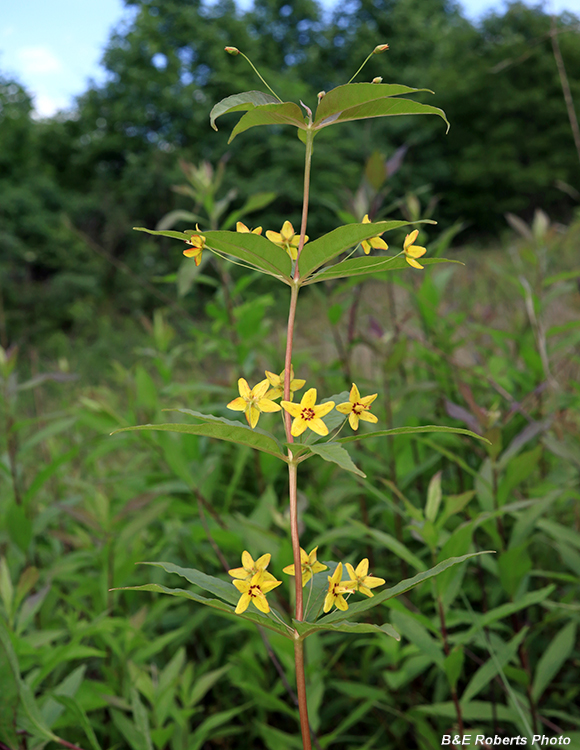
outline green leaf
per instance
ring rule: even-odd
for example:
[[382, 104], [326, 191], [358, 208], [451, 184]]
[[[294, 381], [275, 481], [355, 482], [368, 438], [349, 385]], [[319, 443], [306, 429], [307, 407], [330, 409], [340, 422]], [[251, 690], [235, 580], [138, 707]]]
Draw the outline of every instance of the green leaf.
[[203, 424], [182, 424], [174, 423], [154, 425], [140, 425], [117, 429], [112, 434], [130, 431], [163, 431], [205, 436], [245, 445], [270, 454], [286, 462], [286, 457], [282, 452], [281, 447], [277, 440], [268, 433], [257, 428], [253, 429], [240, 423], [210, 415], [206, 415], [187, 409], [175, 409], [169, 411], [177, 411], [192, 416], [199, 420], [203, 420]]
[[220, 116], [231, 112], [251, 110], [258, 106], [280, 102], [277, 98], [270, 94], [259, 91], [247, 91], [227, 97], [216, 104], [212, 109], [210, 113], [210, 125], [215, 131], [219, 130], [215, 124], [216, 119]]
[[378, 431], [361, 433], [360, 435], [355, 435], [342, 438], [338, 438], [336, 442], [341, 443], [346, 443], [368, 438], [373, 437], [381, 437], [389, 435], [410, 434], [434, 432], [460, 434], [464, 434], [484, 442], [489, 442], [480, 435], [466, 429], [444, 426], [426, 425], [428, 426], [406, 427], [401, 427]]
[[548, 647], [544, 652], [537, 666], [532, 687], [532, 695], [535, 702], [539, 700], [545, 690], [553, 679], [558, 673], [563, 665], [570, 658], [576, 642], [576, 622], [569, 622], [557, 635], [550, 643]]
[[482, 691], [498, 673], [516, 654], [522, 641], [530, 628], [526, 626], [521, 629], [511, 640], [509, 643], [505, 644], [495, 652], [495, 659], [491, 658], [480, 667], [473, 676], [464, 691], [461, 697], [461, 702], [462, 706], [470, 702], [472, 698]]
[[415, 555], [406, 545], [399, 541], [394, 537], [378, 529], [372, 528], [367, 526], [354, 518], [350, 523], [362, 529], [380, 544], [383, 549], [387, 549], [405, 561], [414, 568], [419, 571], [425, 571], [426, 567], [422, 560]]
[[400, 636], [397, 632], [391, 625], [387, 623], [380, 626], [368, 623], [359, 623], [343, 622], [335, 624], [325, 624], [322, 622], [316, 623], [300, 622], [293, 619], [293, 624], [299, 634], [305, 638], [312, 633], [319, 631], [330, 631], [350, 633], [361, 633], [386, 634], [400, 641]]
[[[342, 261], [321, 271], [308, 279], [301, 285], [307, 285], [337, 278], [353, 277], [388, 271], [406, 269], [410, 268], [404, 258], [400, 256], [365, 256]], [[457, 263], [464, 265], [461, 261], [451, 260], [440, 258], [421, 258], [421, 263], [425, 266], [434, 265], [442, 263]], [[414, 273], [421, 273], [415, 269]]]
[[[360, 223], [343, 225], [317, 239], [306, 244], [300, 256], [299, 267], [301, 278], [309, 276], [318, 268], [347, 250], [354, 247], [363, 241], [380, 235], [385, 232], [416, 223], [427, 223], [434, 224], [435, 222], [428, 220], [420, 222], [410, 222], [394, 220], [369, 223]], [[381, 261], [387, 260], [383, 255]]]
[[466, 644], [485, 627], [512, 614], [517, 611], [542, 602], [549, 597], [556, 587], [555, 585], [550, 585], [536, 591], [530, 592], [521, 598], [516, 602], [509, 602], [499, 606], [481, 615], [472, 614], [472, 618], [476, 623], [468, 630], [456, 635], [455, 640], [455, 644]]
[[425, 626], [419, 622], [417, 618], [411, 612], [394, 609], [391, 614], [391, 618], [396, 627], [408, 641], [414, 644], [420, 651], [431, 659], [439, 668], [443, 669], [444, 665], [444, 654], [441, 644], [430, 634]]
[[480, 555], [493, 553], [490, 551], [482, 551], [448, 559], [428, 570], [420, 573], [411, 578], [403, 580], [398, 584], [377, 594], [373, 598], [349, 606], [348, 613], [337, 611], [325, 616], [320, 622], [325, 623], [337, 622], [361, 613], [376, 606], [413, 588], [424, 581], [432, 578], [447, 569], [453, 566]]
[[353, 83], [336, 87], [327, 93], [318, 104], [313, 127], [324, 126], [323, 121], [333, 115], [339, 114], [343, 111], [362, 104], [403, 94], [422, 92], [434, 93], [428, 89], [418, 89], [396, 84]]
[[504, 590], [510, 598], [514, 597], [524, 576], [532, 569], [532, 561], [527, 552], [527, 542], [519, 546], [510, 548], [508, 551], [501, 553], [498, 559], [499, 577]]
[[193, 229], [187, 232], [183, 232], [172, 230], [152, 230], [142, 227], [133, 227], [133, 230], [138, 231], [144, 232], [152, 235], [169, 237], [170, 238], [177, 239], [185, 242], [190, 239]]
[[228, 141], [229, 145], [237, 135], [253, 127], [272, 124], [276, 125], [285, 124], [292, 125], [302, 130], [306, 130], [303, 114], [298, 105], [292, 102], [286, 102], [282, 103], [275, 103], [263, 105], [247, 112], [239, 121], [232, 132]]
[[342, 468], [366, 479], [366, 475], [359, 469], [355, 465], [347, 451], [335, 442], [328, 442], [326, 443], [316, 443], [307, 446], [309, 452], [318, 455], [326, 461], [335, 463]]
[[55, 695], [55, 699], [68, 709], [84, 732], [93, 750], [102, 750], [86, 713], [82, 707], [75, 698], [64, 695]]
[[226, 230], [235, 225], [237, 221], [243, 218], [248, 214], [261, 209], [268, 205], [277, 197], [277, 193], [273, 192], [262, 192], [251, 195], [240, 209], [232, 212], [228, 216], [222, 224], [222, 229]]
[[449, 654], [445, 658], [443, 666], [451, 688], [455, 689], [458, 681], [461, 674], [464, 660], [464, 654], [463, 647], [459, 646], [460, 647], [454, 647]]
[[382, 99], [364, 103], [350, 108], [331, 116], [319, 124], [318, 129], [343, 122], [386, 116], [435, 114], [441, 117], [447, 125], [447, 133], [450, 125], [443, 110], [435, 107], [410, 100], [392, 98], [394, 99]]
[[248, 263], [267, 274], [283, 280], [287, 283], [292, 283], [291, 276], [291, 259], [285, 251], [264, 237], [251, 233], [244, 233], [225, 231], [208, 231], [203, 233], [208, 247]]
[[442, 497], [441, 482], [441, 471], [439, 471], [431, 478], [428, 489], [427, 501], [425, 511], [425, 518], [433, 523], [435, 522], [441, 501]]
[[19, 674], [16, 659], [6, 633], [0, 624], [0, 672], [0, 694], [2, 698], [0, 702], [0, 736], [10, 747], [15, 749], [20, 745], [16, 733], [16, 718], [19, 701], [19, 687], [18, 680]]

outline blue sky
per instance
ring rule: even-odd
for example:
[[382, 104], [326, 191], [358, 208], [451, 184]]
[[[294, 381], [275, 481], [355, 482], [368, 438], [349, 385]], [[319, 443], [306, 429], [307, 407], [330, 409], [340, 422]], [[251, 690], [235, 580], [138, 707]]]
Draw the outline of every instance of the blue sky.
[[[122, 0], [4, 0], [0, 20], [0, 72], [17, 78], [33, 95], [38, 116], [50, 116], [60, 109], [71, 107], [74, 96], [83, 92], [89, 79], [102, 80], [103, 71], [99, 64], [103, 49], [111, 32], [131, 11], [126, 9]], [[504, 0], [463, 0], [462, 4], [468, 17], [475, 20], [490, 9], [502, 9]], [[546, 8], [557, 12], [568, 10], [580, 16], [580, 0], [548, 0]]]

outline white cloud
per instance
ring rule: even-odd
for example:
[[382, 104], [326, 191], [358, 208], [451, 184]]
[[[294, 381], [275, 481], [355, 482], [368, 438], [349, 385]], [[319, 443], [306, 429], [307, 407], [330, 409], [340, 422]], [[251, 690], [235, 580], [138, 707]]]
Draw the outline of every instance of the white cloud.
[[47, 94], [39, 93], [34, 96], [34, 111], [33, 115], [34, 119], [41, 119], [51, 117], [56, 114], [59, 110], [65, 109], [70, 106], [70, 104], [65, 97], [54, 97]]
[[63, 65], [57, 56], [48, 47], [39, 45], [40, 46], [29, 46], [19, 49], [17, 53], [22, 72], [26, 75], [49, 74], [60, 73], [63, 69]]

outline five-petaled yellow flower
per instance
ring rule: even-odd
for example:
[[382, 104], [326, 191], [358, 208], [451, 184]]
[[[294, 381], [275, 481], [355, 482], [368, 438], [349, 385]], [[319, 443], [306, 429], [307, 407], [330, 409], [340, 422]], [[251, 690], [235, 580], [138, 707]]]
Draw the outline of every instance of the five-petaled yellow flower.
[[322, 436], [326, 436], [329, 430], [321, 418], [329, 413], [334, 407], [334, 402], [332, 401], [316, 406], [316, 402], [317, 392], [315, 388], [310, 388], [303, 396], [300, 404], [281, 400], [280, 404], [294, 419], [291, 428], [291, 432], [292, 436], [296, 437], [300, 435], [308, 428]]
[[[293, 226], [287, 219], [283, 225], [280, 233], [269, 230], [266, 231], [266, 235], [267, 239], [285, 250], [290, 256], [292, 260], [297, 260], [297, 250], [299, 243], [300, 235], [295, 233]], [[309, 239], [306, 234], [304, 241], [305, 244]]]
[[261, 226], [251, 230], [244, 224], [238, 221], [236, 224], [236, 231], [240, 233], [251, 233], [259, 235], [263, 234], [262, 233], [262, 228]]
[[352, 586], [357, 591], [369, 597], [374, 596], [370, 589], [384, 584], [385, 580], [378, 577], [368, 576], [369, 560], [365, 558], [357, 565], [356, 571], [350, 563], [345, 563], [350, 579], [345, 585]]
[[426, 252], [426, 248], [421, 246], [417, 246], [413, 244], [417, 238], [420, 231], [416, 229], [405, 237], [403, 249], [407, 263], [413, 267], [419, 269], [425, 268], [415, 259], [422, 257]]
[[[327, 569], [327, 566], [317, 561], [317, 546], [309, 554], [301, 548], [300, 549], [302, 580], [302, 587], [306, 584], [314, 574]], [[295, 566], [292, 564], [282, 569], [284, 573], [294, 576], [295, 574]]]
[[239, 580], [237, 579], [232, 582], [241, 594], [241, 596], [235, 610], [236, 615], [244, 612], [252, 601], [257, 609], [264, 613], [268, 613], [270, 608], [265, 595], [278, 586], [281, 585], [282, 581], [272, 580], [266, 579], [264, 571], [260, 570], [254, 574], [250, 580]]
[[[268, 391], [267, 398], [274, 399], [283, 395], [284, 391], [284, 383], [285, 369], [279, 375], [265, 370], [265, 374], [271, 386], [271, 390]], [[295, 391], [300, 389], [304, 386], [306, 381], [302, 379], [295, 379], [293, 367], [291, 364], [290, 373], [290, 400], [293, 401], [293, 396]]]
[[[196, 265], [199, 266], [202, 258], [202, 252], [205, 247], [205, 236], [198, 234], [192, 234], [188, 240], [184, 241], [193, 246], [183, 251], [183, 254], [187, 257], [193, 257]], [[199, 232], [199, 227], [196, 223], [196, 230]]]
[[[361, 244], [365, 254], [369, 254], [371, 249], [371, 248], [384, 250], [388, 249], [387, 243], [381, 239], [382, 232], [381, 235], [362, 241]], [[366, 214], [363, 219], [362, 224], [371, 223], [368, 214]]]
[[270, 563], [271, 553], [264, 554], [255, 561], [249, 553], [244, 550], [242, 554], [242, 567], [229, 570], [228, 574], [234, 578], [245, 580], [250, 580], [256, 573], [260, 572], [264, 573], [264, 580], [276, 580], [266, 569]]
[[333, 575], [328, 577], [329, 584], [328, 591], [325, 598], [323, 610], [327, 614], [334, 606], [343, 611], [348, 610], [348, 604], [343, 595], [346, 593], [354, 593], [354, 588], [350, 585], [350, 581], [341, 582], [342, 574], [342, 563], [338, 563]]
[[369, 411], [370, 406], [377, 396], [377, 394], [375, 394], [361, 398], [358, 388], [353, 383], [349, 396], [349, 402], [345, 402], [337, 405], [336, 409], [341, 413], [349, 416], [349, 424], [353, 430], [357, 430], [359, 425], [359, 420], [375, 423], [378, 421], [377, 417]]
[[276, 412], [281, 410], [280, 405], [264, 397], [269, 388], [269, 381], [266, 379], [257, 384], [254, 388], [250, 390], [248, 383], [243, 377], [238, 380], [238, 385], [240, 396], [227, 404], [227, 408], [237, 411], [244, 411], [247, 420], [252, 429], [257, 425], [259, 418], [261, 412]]

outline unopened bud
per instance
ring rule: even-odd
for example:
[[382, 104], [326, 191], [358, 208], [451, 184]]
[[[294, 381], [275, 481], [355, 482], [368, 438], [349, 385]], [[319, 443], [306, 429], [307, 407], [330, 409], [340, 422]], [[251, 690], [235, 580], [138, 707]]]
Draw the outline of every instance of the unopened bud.
[[235, 47], [231, 46], [227, 46], [224, 48], [227, 53], [233, 55], [237, 55], [240, 53], [238, 49]]
[[387, 44], [380, 44], [382, 45], [377, 45], [373, 51], [373, 54], [378, 54], [383, 52], [389, 49], [389, 45]]
[[383, 79], [383, 78], [379, 76], [374, 78], [373, 77], [372, 83], [374, 84], [378, 84], [382, 83]]
[[326, 96], [326, 92], [325, 91], [321, 91], [317, 94], [318, 102], [318, 103]]

